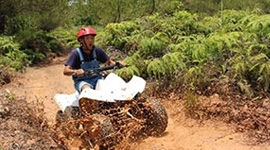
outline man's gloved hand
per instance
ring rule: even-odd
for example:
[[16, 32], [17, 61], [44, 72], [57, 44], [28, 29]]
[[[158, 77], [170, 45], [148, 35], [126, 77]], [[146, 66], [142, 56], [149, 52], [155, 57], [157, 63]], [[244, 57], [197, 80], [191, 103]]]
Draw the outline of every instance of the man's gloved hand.
[[120, 68], [128, 66], [123, 62], [116, 62], [115, 66], [116, 65], [119, 69]]

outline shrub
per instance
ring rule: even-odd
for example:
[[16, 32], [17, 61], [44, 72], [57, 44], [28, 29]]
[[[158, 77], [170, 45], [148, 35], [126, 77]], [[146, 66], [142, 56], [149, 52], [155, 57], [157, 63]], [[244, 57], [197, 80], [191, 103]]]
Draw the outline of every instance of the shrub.
[[14, 37], [6, 36], [0, 36], [0, 68], [11, 69], [11, 70], [22, 71], [24, 70], [24, 66], [28, 64], [29, 63], [27, 60], [27, 55], [23, 52], [19, 50], [20, 45], [17, 43], [16, 43], [13, 41]]

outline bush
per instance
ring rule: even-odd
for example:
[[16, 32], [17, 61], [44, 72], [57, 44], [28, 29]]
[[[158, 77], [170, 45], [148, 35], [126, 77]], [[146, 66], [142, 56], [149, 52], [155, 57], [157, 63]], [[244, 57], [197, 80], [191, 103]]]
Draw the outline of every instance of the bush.
[[27, 57], [30, 62], [30, 64], [35, 65], [33, 64], [38, 64], [45, 61], [46, 57], [48, 53], [57, 53], [57, 54], [61, 53], [64, 49], [63, 45], [55, 38], [49, 34], [45, 32], [41, 31], [25, 30], [27, 31], [20, 32], [17, 36], [17, 41], [22, 44], [21, 45], [20, 49], [27, 54]]
[[3, 37], [0, 37], [0, 69], [2, 68], [7, 69], [19, 71], [23, 71], [24, 70], [24, 66], [28, 64], [29, 63], [27, 60], [27, 55], [23, 52], [19, 50], [20, 45], [17, 43], [16, 43], [13, 41], [14, 37], [5, 36], [1, 36]]

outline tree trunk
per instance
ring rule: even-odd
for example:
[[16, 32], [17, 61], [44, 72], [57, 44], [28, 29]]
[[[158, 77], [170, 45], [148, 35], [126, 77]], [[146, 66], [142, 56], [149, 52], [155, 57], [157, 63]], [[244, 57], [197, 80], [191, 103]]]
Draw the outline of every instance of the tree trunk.
[[0, 34], [4, 33], [5, 29], [5, 23], [6, 23], [4, 10], [3, 1], [4, 0], [0, 0]]
[[152, 0], [152, 9], [150, 13], [152, 15], [154, 13], [155, 9], [155, 0]]

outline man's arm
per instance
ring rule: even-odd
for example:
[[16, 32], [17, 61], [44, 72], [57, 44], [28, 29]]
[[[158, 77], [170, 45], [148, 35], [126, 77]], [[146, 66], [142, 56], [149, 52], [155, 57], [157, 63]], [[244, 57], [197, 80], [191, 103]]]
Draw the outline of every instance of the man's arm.
[[111, 66], [116, 64], [116, 62], [111, 59], [110, 58], [107, 62], [106, 60], [106, 65]]
[[[116, 63], [114, 60], [110, 59], [107, 61], [106, 60], [106, 64], [109, 66], [115, 65]], [[125, 62], [119, 62], [122, 66], [126, 66]]]
[[78, 74], [76, 75], [83, 74], [84, 73], [83, 69], [72, 69], [71, 66], [65, 66], [63, 73], [64, 75], [69, 76], [73, 75], [74, 74]]

